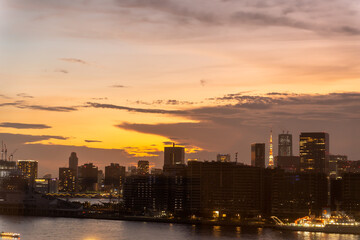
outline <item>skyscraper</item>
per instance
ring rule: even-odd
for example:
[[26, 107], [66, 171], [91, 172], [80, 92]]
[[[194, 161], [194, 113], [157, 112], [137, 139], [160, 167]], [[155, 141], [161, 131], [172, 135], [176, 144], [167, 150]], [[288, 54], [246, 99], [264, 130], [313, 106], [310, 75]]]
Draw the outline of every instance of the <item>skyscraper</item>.
[[24, 177], [30, 180], [30, 182], [34, 182], [38, 175], [38, 161], [32, 160], [18, 160], [17, 165], [18, 168], [21, 172]]
[[111, 186], [118, 189], [121, 187], [124, 181], [125, 177], [125, 167], [120, 165], [116, 163], [111, 163], [111, 165], [105, 167], [105, 185]]
[[138, 165], [137, 172], [138, 174], [143, 175], [149, 174], [149, 161], [144, 160], [140, 160], [139, 162], [138, 160]]
[[293, 155], [292, 146], [292, 135], [288, 133], [281, 133], [283, 134], [279, 134], [278, 143], [278, 156], [291, 156]]
[[255, 143], [251, 145], [251, 166], [262, 167], [260, 168], [265, 168], [265, 143]]
[[79, 174], [81, 178], [80, 182], [81, 186], [81, 191], [96, 191], [99, 189], [98, 180], [98, 167], [94, 166], [93, 163], [88, 163], [79, 167]]
[[73, 170], [74, 170], [75, 175], [77, 178], [78, 172], [78, 158], [76, 154], [76, 152], [72, 152], [69, 158], [69, 168]]
[[300, 138], [300, 171], [305, 172], [311, 172], [326, 173], [328, 172], [329, 156], [329, 134], [324, 132], [309, 132], [307, 133], [301, 133]]
[[185, 164], [185, 148], [183, 147], [175, 147], [175, 143], [172, 147], [165, 147], [164, 150], [164, 167], [169, 167], [178, 165]]

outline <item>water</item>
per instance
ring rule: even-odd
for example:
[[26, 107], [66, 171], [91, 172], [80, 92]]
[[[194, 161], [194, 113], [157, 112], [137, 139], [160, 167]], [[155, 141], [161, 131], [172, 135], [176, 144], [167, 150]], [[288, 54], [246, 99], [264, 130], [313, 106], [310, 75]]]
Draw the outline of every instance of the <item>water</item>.
[[246, 240], [255, 239], [268, 240], [272, 239], [295, 240], [351, 240], [360, 239], [360, 236], [352, 235], [347, 235], [303, 232], [282, 232], [270, 229], [248, 229], [232, 227], [225, 227], [195, 226], [178, 224], [156, 223], [105, 220], [85, 219], [59, 218], [33, 217], [8, 216], [0, 216], [0, 231], [17, 232], [21, 234], [21, 240], [131, 240], [150, 240], [154, 239], [159, 240], [219, 240], [239, 239]]

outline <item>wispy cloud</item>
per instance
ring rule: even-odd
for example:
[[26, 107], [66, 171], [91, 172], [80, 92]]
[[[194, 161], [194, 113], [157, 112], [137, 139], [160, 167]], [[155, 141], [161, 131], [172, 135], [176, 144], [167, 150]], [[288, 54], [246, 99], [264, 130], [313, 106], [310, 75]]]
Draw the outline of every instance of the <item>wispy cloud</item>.
[[25, 129], [45, 129], [50, 128], [52, 127], [44, 124], [32, 124], [20, 123], [2, 122], [1, 124], [0, 122], [0, 127], [7, 128]]
[[41, 110], [44, 111], [62, 112], [69, 112], [76, 111], [79, 110], [75, 107], [71, 107], [57, 106], [52, 106], [34, 105], [19, 105], [18, 108], [25, 109]]
[[207, 80], [201, 79], [200, 82], [201, 86], [205, 86], [207, 84]]
[[65, 106], [54, 106], [38, 105], [28, 104], [27, 102], [23, 101], [16, 101], [14, 102], [0, 103], [0, 107], [7, 107], [5, 106], [16, 107], [21, 109], [25, 109], [40, 110], [45, 111], [62, 112], [66, 112], [77, 111], [78, 109], [78, 107], [72, 106], [71, 107]]
[[85, 142], [90, 143], [100, 143], [103, 141], [95, 140], [84, 140]]
[[54, 71], [58, 73], [68, 74], [70, 72], [68, 70], [62, 69], [55, 69]]
[[34, 97], [28, 94], [24, 93], [20, 93], [16, 95], [16, 96], [24, 98], [34, 98]]
[[111, 104], [104, 104], [91, 102], [87, 102], [85, 106], [85, 107], [100, 108], [108, 109], [125, 110], [131, 112], [147, 113], [162, 114], [175, 114], [182, 111], [173, 110], [157, 109], [135, 108], [117, 105]]
[[115, 88], [126, 88], [127, 86], [116, 84], [115, 85], [111, 85], [110, 87]]
[[75, 58], [60, 58], [59, 60], [72, 63], [88, 64], [89, 63], [81, 59]]

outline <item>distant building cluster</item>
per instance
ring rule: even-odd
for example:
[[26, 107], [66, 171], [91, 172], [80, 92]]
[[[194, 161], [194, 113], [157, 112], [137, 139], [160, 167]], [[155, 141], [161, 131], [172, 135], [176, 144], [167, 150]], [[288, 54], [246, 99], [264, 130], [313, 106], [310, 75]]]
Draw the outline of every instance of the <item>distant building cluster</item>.
[[278, 135], [278, 154], [272, 158], [272, 134], [270, 138], [270, 152], [269, 161], [266, 161], [266, 143], [251, 143], [251, 165], [246, 165], [237, 161], [237, 154], [233, 162], [229, 154], [218, 154], [215, 161], [200, 161], [193, 159], [185, 160], [185, 148], [173, 145], [164, 147], [164, 163], [163, 168], [150, 168], [149, 161], [140, 160], [137, 165], [126, 168], [116, 163], [112, 163], [106, 167], [104, 172], [92, 163], [79, 164], [78, 158], [75, 152], [71, 153], [69, 159], [69, 166], [59, 168], [59, 175], [58, 179], [48, 175], [38, 179], [38, 162], [33, 160], [21, 160], [15, 161], [0, 160], [0, 181], [3, 189], [21, 189], [27, 184], [36, 191], [44, 194], [51, 193], [96, 193], [100, 192], [115, 193], [121, 195], [125, 210], [134, 215], [151, 216], [185, 216], [197, 218], [238, 219], [257, 216], [266, 216], [293, 217], [305, 215], [310, 211], [314, 213], [320, 213], [323, 208], [342, 209], [360, 217], [360, 161], [349, 161], [345, 155], [331, 155], [329, 145], [329, 134], [322, 132], [306, 132], [299, 135], [299, 156], [293, 156], [293, 141], [291, 133], [283, 133]]

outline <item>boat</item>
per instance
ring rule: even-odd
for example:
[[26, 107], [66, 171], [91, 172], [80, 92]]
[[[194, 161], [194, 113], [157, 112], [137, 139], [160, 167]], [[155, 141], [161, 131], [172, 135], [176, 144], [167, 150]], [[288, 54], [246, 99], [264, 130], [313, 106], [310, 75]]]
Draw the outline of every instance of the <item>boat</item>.
[[275, 216], [270, 217], [276, 222], [275, 228], [281, 230], [297, 231], [320, 232], [328, 233], [347, 234], [360, 234], [360, 223], [356, 221], [347, 215], [343, 213], [337, 213], [336, 215], [325, 217], [306, 216], [298, 219], [293, 223], [285, 223]]
[[20, 235], [19, 233], [5, 232], [1, 232], [0, 234], [0, 238], [9, 238], [16, 239], [20, 239]]

